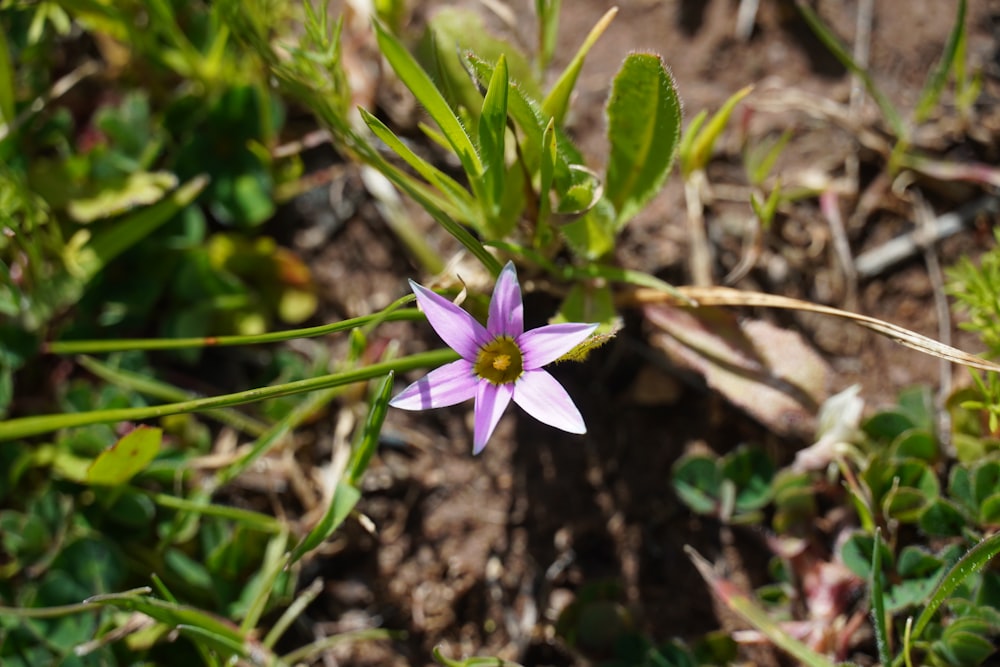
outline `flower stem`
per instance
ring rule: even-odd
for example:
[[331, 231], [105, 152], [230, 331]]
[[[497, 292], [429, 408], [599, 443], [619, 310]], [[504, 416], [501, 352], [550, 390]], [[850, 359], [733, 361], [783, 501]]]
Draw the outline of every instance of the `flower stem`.
[[[131, 350], [158, 350], [230, 346], [279, 342], [300, 338], [316, 337], [348, 330], [383, 321], [416, 320], [423, 318], [423, 314], [415, 309], [405, 309], [396, 311], [382, 312], [324, 325], [255, 335], [241, 335], [175, 338], [99, 340], [61, 341], [53, 341], [45, 344], [43, 351], [52, 354], [64, 355], [75, 354], [97, 354]], [[407, 296], [399, 302], [408, 302], [413, 300], [413, 296]], [[395, 303], [390, 309], [396, 307]]]
[[16, 439], [51, 432], [59, 429], [93, 424], [143, 420], [178, 414], [228, 407], [250, 403], [276, 397], [314, 391], [368, 380], [385, 375], [390, 371], [400, 373], [423, 368], [432, 368], [458, 359], [459, 355], [451, 349], [441, 349], [374, 364], [355, 370], [233, 393], [154, 406], [35, 416], [12, 419], [0, 423], [0, 441]]

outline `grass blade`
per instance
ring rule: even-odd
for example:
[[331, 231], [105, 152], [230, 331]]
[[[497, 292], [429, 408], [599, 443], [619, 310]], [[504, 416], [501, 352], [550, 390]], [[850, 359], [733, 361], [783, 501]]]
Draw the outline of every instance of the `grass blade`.
[[356, 486], [360, 480], [368, 466], [369, 462], [377, 447], [379, 435], [387, 412], [393, 386], [394, 373], [390, 372], [382, 382], [376, 391], [366, 420], [362, 430], [360, 440], [355, 448], [348, 468], [350, 472], [350, 484]]
[[933, 617], [937, 610], [963, 581], [980, 570], [988, 564], [993, 557], [1000, 553], [1000, 532], [982, 540], [968, 551], [945, 575], [931, 596], [929, 601], [915, 622], [911, 635], [911, 641], [916, 641]]
[[937, 102], [956, 60], [956, 56], [963, 50], [962, 46], [966, 38], [965, 20], [967, 5], [967, 0], [959, 0], [956, 19], [945, 45], [941, 59], [928, 77], [923, 89], [917, 106], [914, 112], [914, 120], [918, 123], [926, 119]]
[[400, 79], [410, 90], [440, 128], [458, 157], [471, 180], [477, 179], [482, 175], [483, 167], [472, 141], [458, 117], [452, 110], [429, 76], [404, 47], [380, 22], [374, 21], [376, 37], [382, 55], [386, 58]]
[[811, 667], [834, 667], [834, 663], [787, 633], [744, 593], [733, 584], [719, 577], [714, 571], [710, 563], [689, 546], [685, 546], [686, 553], [712, 591], [727, 607], [740, 616], [765, 636], [776, 646], [787, 652], [802, 664]]
[[874, 536], [874, 543], [872, 556], [870, 589], [872, 600], [872, 615], [879, 657], [882, 665], [888, 665], [892, 662], [889, 653], [889, 635], [887, 625], [888, 620], [885, 613], [884, 594], [882, 583], [882, 560], [881, 533], [880, 529], [876, 529]]
[[617, 8], [612, 8], [606, 12], [592, 29], [573, 58], [542, 103], [543, 112], [555, 119], [557, 125], [562, 126], [569, 105], [569, 101], [585, 59], [589, 51], [617, 14]]
[[905, 139], [907, 135], [906, 127], [899, 113], [882, 91], [878, 88], [869, 72], [858, 64], [844, 46], [809, 5], [802, 0], [798, 0], [796, 5], [806, 22], [820, 40], [843, 66], [861, 79], [869, 93], [873, 98], [898, 139]]

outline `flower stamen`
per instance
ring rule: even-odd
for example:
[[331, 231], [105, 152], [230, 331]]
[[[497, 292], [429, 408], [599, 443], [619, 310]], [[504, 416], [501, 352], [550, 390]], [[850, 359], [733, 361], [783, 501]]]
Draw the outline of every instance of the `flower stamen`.
[[523, 374], [523, 359], [521, 351], [516, 342], [508, 336], [499, 336], [480, 348], [474, 366], [474, 370], [477, 376], [495, 385], [507, 384], [515, 381]]

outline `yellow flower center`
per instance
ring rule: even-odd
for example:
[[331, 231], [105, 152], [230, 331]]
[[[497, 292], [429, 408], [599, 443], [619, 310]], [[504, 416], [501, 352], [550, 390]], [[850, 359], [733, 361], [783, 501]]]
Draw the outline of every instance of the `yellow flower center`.
[[523, 371], [523, 363], [521, 350], [513, 339], [504, 335], [489, 342], [480, 349], [474, 367], [476, 375], [496, 385], [512, 383], [519, 378]]

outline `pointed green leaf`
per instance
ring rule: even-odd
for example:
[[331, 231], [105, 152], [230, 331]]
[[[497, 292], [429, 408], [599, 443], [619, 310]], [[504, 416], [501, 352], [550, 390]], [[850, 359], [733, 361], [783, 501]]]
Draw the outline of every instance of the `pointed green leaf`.
[[505, 135], [507, 126], [508, 82], [508, 71], [505, 57], [501, 56], [496, 65], [482, 106], [479, 124], [479, 147], [484, 166], [484, 190], [487, 200], [483, 203], [489, 224], [495, 221], [504, 195], [505, 157]]
[[437, 188], [446, 198], [450, 200], [451, 204], [464, 220], [470, 222], [475, 218], [471, 212], [474, 206], [472, 198], [468, 191], [452, 178], [416, 154], [402, 141], [380, 120], [364, 109], [359, 107], [358, 109], [364, 121], [376, 136], [384, 142], [412, 168], [429, 183]]
[[539, 169], [538, 207], [535, 232], [535, 247], [543, 247], [548, 245], [551, 240], [552, 233], [548, 223], [551, 212], [551, 193], [557, 160], [556, 138], [554, 120], [551, 118], [542, 135]]
[[[532, 175], [540, 169], [541, 153], [545, 149], [543, 139], [547, 126], [555, 120], [546, 115], [537, 102], [524, 87], [514, 80], [510, 80], [508, 103], [508, 113], [521, 132], [519, 139], [520, 155]], [[554, 130], [556, 147], [553, 183], [562, 196], [574, 182], [574, 175], [571, 165], [582, 165], [583, 157], [562, 131], [556, 126]], [[468, 67], [475, 75], [481, 86], [486, 87], [493, 76], [494, 66], [471, 53], [464, 58]]]
[[919, 638], [921, 634], [933, 617], [938, 608], [943, 604], [961, 583], [987, 565], [993, 557], [1000, 553], [1000, 532], [984, 539], [967, 552], [946, 574], [914, 624], [911, 637], [914, 641]]
[[616, 219], [619, 226], [632, 217], [657, 193], [665, 180], [673, 161], [680, 136], [681, 118], [681, 106], [673, 80], [659, 56], [647, 53], [636, 53], [628, 56], [616, 76], [607, 109], [610, 150], [605, 187], [606, 196], [616, 208]]
[[162, 429], [139, 426], [97, 457], [86, 473], [89, 484], [110, 486], [123, 484], [147, 467], [157, 455], [162, 441]]
[[7, 40], [4, 31], [0, 31], [0, 129], [0, 140], [8, 133], [15, 119], [14, 74]]
[[707, 124], [703, 124], [706, 118], [699, 115], [689, 127], [681, 143], [680, 158], [680, 164], [682, 173], [686, 179], [694, 171], [704, 169], [710, 158], [716, 142], [728, 123], [735, 106], [751, 92], [753, 86], [747, 86], [733, 94]]
[[884, 590], [883, 592], [882, 559], [883, 555], [881, 533], [880, 529], [876, 529], [874, 536], [869, 584], [873, 622], [875, 630], [877, 649], [882, 665], [891, 665], [888, 640], [891, 623], [891, 617], [886, 616]]
[[944, 48], [942, 57], [935, 68], [930, 72], [923, 88], [920, 99], [914, 113], [914, 120], [919, 123], [926, 119], [937, 102], [964, 42], [966, 38], [965, 18], [967, 4], [966, 0], [959, 0], [957, 10], [957, 16]]
[[382, 425], [387, 412], [393, 386], [394, 373], [390, 372], [384, 379], [375, 393], [360, 439], [355, 447], [348, 469], [350, 473], [350, 483], [356, 486], [367, 468], [370, 460], [377, 447]]
[[864, 84], [866, 89], [875, 101], [884, 117], [891, 127], [898, 138], [905, 138], [906, 129], [901, 116], [885, 94], [876, 85], [874, 80], [868, 70], [857, 63], [844, 45], [822, 20], [813, 8], [806, 3], [799, 1], [796, 6], [809, 26], [834, 57], [847, 69], [858, 76]]
[[374, 24], [379, 48], [401, 80], [424, 107], [441, 129], [471, 179], [480, 177], [482, 173], [482, 165], [471, 139], [462, 124], [432, 80], [400, 42], [376, 20]]
[[587, 36], [580, 48], [542, 103], [542, 107], [545, 113], [555, 119], [557, 125], [562, 126], [569, 106], [569, 102], [578, 77], [588, 53], [596, 41], [604, 32], [617, 13], [617, 8], [612, 8], [605, 13]]
[[539, 29], [538, 44], [538, 71], [543, 72], [551, 60], [555, 49], [558, 35], [559, 16], [561, 0], [535, 0], [535, 6]]
[[310, 551], [329, 538], [333, 533], [343, 522], [354, 508], [361, 496], [361, 492], [355, 487], [345, 482], [340, 482], [337, 486], [330, 504], [322, 518], [303, 540], [294, 550], [291, 558], [291, 562], [297, 561]]

